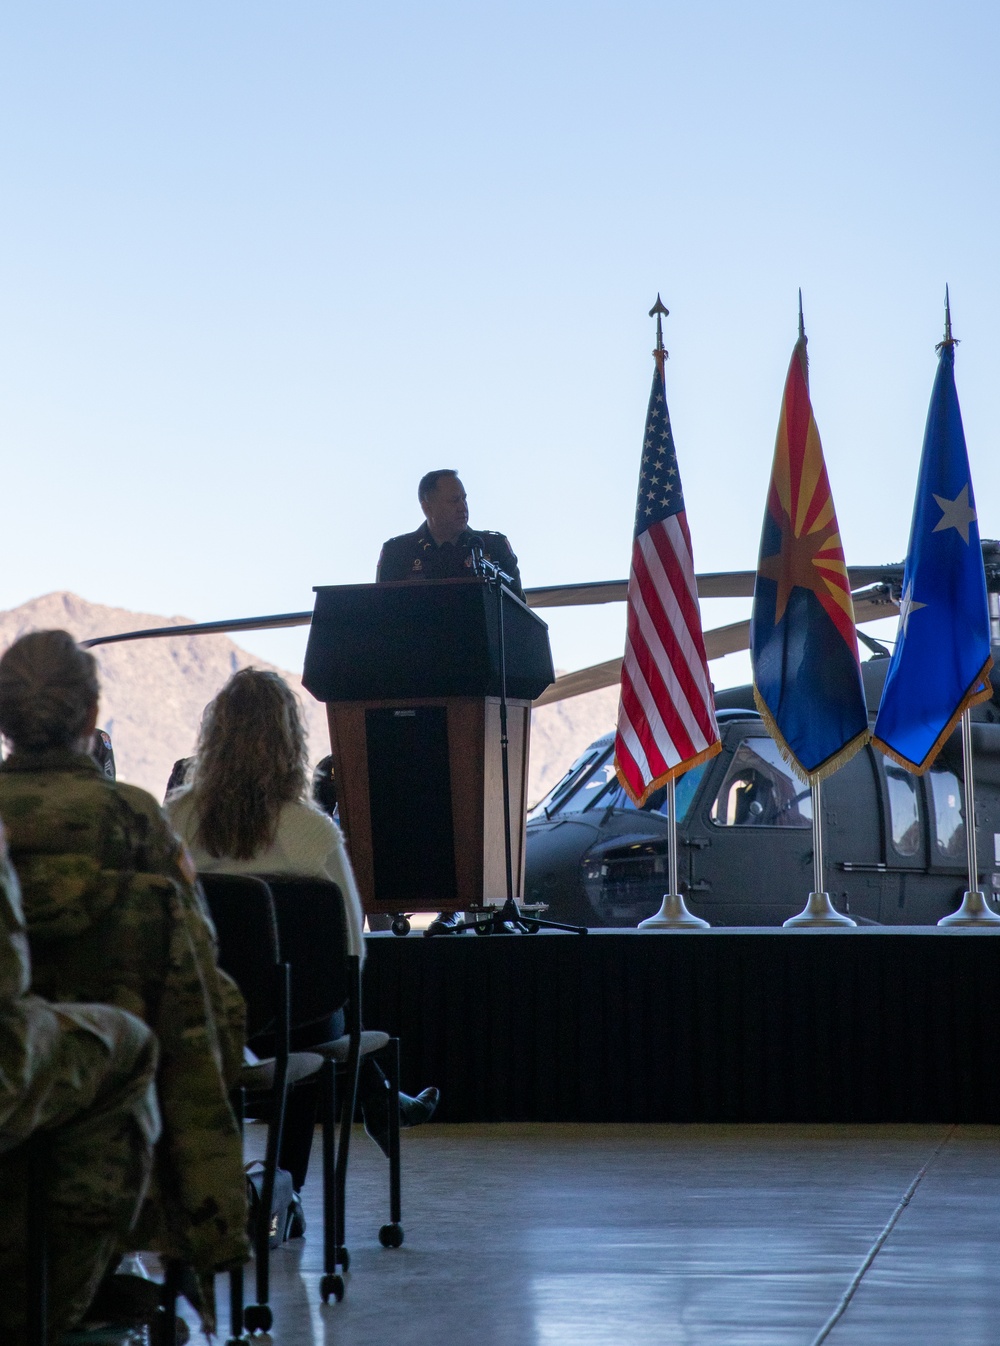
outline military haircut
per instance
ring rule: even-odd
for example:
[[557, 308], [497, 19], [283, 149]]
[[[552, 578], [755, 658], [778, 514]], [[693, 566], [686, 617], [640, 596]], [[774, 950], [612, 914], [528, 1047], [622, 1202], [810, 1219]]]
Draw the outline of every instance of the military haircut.
[[418, 501], [422, 506], [436, 488], [442, 478], [448, 476], [458, 477], [457, 469], [438, 469], [427, 473], [421, 479], [418, 485]]

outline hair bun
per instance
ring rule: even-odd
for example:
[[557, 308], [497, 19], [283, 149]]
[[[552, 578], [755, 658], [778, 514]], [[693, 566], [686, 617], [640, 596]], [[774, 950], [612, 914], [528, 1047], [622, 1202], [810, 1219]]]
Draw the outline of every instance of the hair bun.
[[48, 748], [72, 746], [82, 735], [89, 714], [100, 693], [96, 660], [64, 630], [32, 632], [14, 643], [0, 661], [0, 730], [18, 750], [37, 751]]

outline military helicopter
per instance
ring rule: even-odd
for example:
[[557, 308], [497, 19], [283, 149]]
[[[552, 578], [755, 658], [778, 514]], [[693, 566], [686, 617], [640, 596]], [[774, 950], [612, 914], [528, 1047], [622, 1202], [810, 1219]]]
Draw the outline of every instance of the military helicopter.
[[[676, 785], [681, 886], [689, 910], [716, 926], [778, 925], [800, 910], [812, 876], [811, 794], [784, 763], [755, 708], [750, 686], [717, 691], [716, 704], [723, 745], [721, 754], [682, 776]], [[933, 924], [956, 907], [966, 884], [961, 749], [957, 730], [925, 777], [914, 777], [874, 750], [866, 748], [824, 784], [824, 825], [828, 889], [836, 907], [860, 924]], [[525, 902], [545, 904], [550, 918], [593, 927], [632, 926], [659, 909], [668, 862], [664, 791], [652, 797], [642, 810], [635, 809], [618, 783], [613, 768], [613, 734], [606, 734], [592, 743], [527, 818]], [[1000, 690], [972, 711], [981, 856], [991, 856], [997, 870], [984, 887], [1000, 911]], [[858, 625], [896, 614], [904, 566], [897, 565], [848, 568]], [[226, 633], [309, 625], [311, 611], [141, 630], [89, 640], [88, 645], [195, 634]], [[532, 609], [625, 601], [626, 580], [526, 589], [526, 601]], [[537, 707], [619, 683], [622, 660], [617, 658], [560, 676], [534, 703]], [[699, 597], [752, 597], [755, 571], [706, 573], [697, 577]], [[995, 658], [1000, 667], [1000, 542], [983, 541]], [[873, 656], [861, 665], [870, 712], [874, 717], [889, 662], [889, 650], [858, 630]], [[709, 660], [748, 648], [750, 622], [745, 620], [704, 632]]]
[[[676, 782], [680, 886], [689, 910], [714, 926], [777, 926], [799, 912], [810, 883], [812, 859], [812, 795], [782, 758], [756, 710], [750, 685], [715, 692], [723, 749], [718, 756], [686, 773]], [[956, 730], [927, 775], [917, 778], [868, 746], [825, 783], [823, 795], [826, 884], [836, 908], [860, 924], [933, 924], [956, 908], [967, 885], [960, 731]], [[637, 811], [613, 773], [613, 733], [593, 742], [527, 818], [525, 901], [545, 904], [553, 918], [597, 927], [634, 926], [659, 909], [667, 873], [666, 791], [659, 792]], [[984, 887], [992, 907], [1000, 909], [1000, 687], [990, 700], [972, 709], [980, 855], [990, 857], [995, 870]], [[858, 622], [889, 615], [898, 602], [902, 565], [876, 571], [850, 569]], [[859, 631], [859, 637], [873, 652], [861, 668], [870, 716], [874, 720], [889, 664], [889, 650]], [[995, 662], [1000, 665], [1000, 543], [983, 542]], [[720, 635], [726, 651], [746, 647], [742, 623], [705, 635], [710, 659]], [[708, 576], [700, 593], [724, 582], [721, 576]]]

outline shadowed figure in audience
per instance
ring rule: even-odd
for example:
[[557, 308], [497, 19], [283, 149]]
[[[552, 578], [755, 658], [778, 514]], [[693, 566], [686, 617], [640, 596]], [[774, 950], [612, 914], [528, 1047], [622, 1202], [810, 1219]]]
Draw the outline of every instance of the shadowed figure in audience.
[[216, 966], [214, 934], [190, 861], [156, 803], [145, 791], [107, 779], [87, 751], [97, 720], [99, 691], [95, 659], [63, 631], [25, 635], [0, 660], [0, 729], [14, 749], [0, 768], [0, 816], [6, 820], [11, 855], [20, 877], [37, 991], [51, 1001], [99, 1001], [132, 1011], [154, 1029], [160, 1045], [157, 1091], [163, 1126], [148, 1196], [130, 1245], [133, 1250], [153, 1250], [193, 1266], [201, 1292], [191, 1289], [207, 1329], [214, 1329], [214, 1310], [207, 1291], [214, 1273], [247, 1259], [246, 1204], [241, 1138], [227, 1096], [242, 1067], [245, 1010], [238, 990]]
[[[364, 960], [363, 916], [356, 883], [338, 826], [310, 801], [306, 738], [298, 703], [289, 686], [275, 673], [248, 668], [236, 673], [205, 711], [191, 783], [168, 797], [165, 811], [201, 871], [267, 875], [287, 874], [327, 879], [337, 884], [343, 896], [350, 953]], [[296, 1192], [304, 1182], [315, 1120], [317, 1094], [313, 1084], [295, 1090], [284, 1134], [281, 1164], [291, 1172]], [[358, 1091], [367, 1130], [385, 1152], [388, 1144], [387, 1082], [376, 1064], [369, 1060], [362, 1065]], [[400, 1094], [400, 1122], [405, 1127], [428, 1120], [438, 1101], [437, 1089], [425, 1089], [416, 1099]], [[343, 1016], [339, 1013], [330, 1024], [293, 1027], [292, 1046], [300, 1051], [343, 1034]]]
[[[48, 1309], [49, 1340], [54, 1342], [83, 1319], [104, 1273], [123, 1250], [145, 1192], [160, 1126], [153, 1085], [157, 1055], [155, 1038], [149, 1029], [130, 1013], [100, 1005], [51, 1004], [30, 993], [30, 957], [18, 886], [0, 827], [0, 1180], [5, 1217], [0, 1223], [0, 1342], [15, 1343], [26, 1340], [26, 1219], [29, 1202], [44, 1203], [49, 1278]], [[30, 1167], [23, 1146], [29, 1139], [40, 1147], [38, 1167], [45, 1190], [29, 1189]]]

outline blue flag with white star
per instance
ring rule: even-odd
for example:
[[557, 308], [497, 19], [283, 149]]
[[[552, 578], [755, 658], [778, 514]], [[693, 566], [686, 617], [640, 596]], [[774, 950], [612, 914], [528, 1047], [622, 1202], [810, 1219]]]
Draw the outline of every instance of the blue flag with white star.
[[954, 377], [954, 341], [946, 340], [939, 349], [939, 362], [928, 413], [904, 575], [897, 640], [881, 699], [872, 742], [911, 772], [921, 774], [927, 770], [966, 709], [992, 695], [987, 676], [992, 665], [988, 601], [976, 511], [964, 433]]

